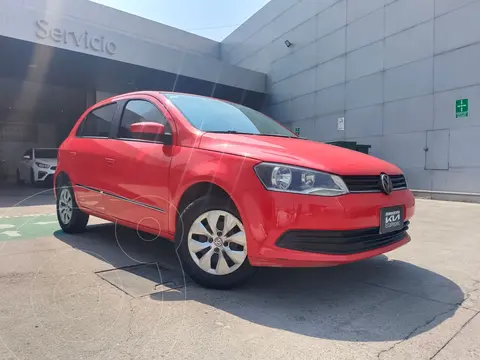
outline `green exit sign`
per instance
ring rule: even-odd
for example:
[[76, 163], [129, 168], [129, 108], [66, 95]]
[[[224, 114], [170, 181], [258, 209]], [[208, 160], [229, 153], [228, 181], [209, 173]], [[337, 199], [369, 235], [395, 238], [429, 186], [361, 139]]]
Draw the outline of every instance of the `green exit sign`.
[[456, 118], [459, 118], [468, 117], [469, 113], [469, 100], [467, 99], [459, 99], [461, 100], [456, 100]]
[[295, 127], [294, 133], [298, 136], [300, 136], [300, 129], [298, 126], [296, 129]]

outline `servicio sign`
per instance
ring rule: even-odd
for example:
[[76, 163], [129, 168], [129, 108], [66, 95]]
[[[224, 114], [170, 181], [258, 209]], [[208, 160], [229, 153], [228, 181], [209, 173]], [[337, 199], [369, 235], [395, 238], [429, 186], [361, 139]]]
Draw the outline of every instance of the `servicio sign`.
[[49, 38], [55, 42], [67, 44], [71, 43], [77, 47], [96, 52], [106, 53], [109, 55], [115, 55], [117, 48], [116, 43], [106, 40], [103, 36], [99, 37], [91, 36], [87, 31], [80, 33], [77, 32], [50, 26], [49, 22], [45, 20], [38, 20], [36, 23], [37, 29], [36, 36], [41, 39], [45, 39]]

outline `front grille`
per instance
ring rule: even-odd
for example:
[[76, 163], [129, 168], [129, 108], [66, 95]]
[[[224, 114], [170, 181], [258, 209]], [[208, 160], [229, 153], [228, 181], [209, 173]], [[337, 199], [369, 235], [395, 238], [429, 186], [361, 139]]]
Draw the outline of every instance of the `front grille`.
[[277, 240], [276, 245], [281, 248], [306, 252], [339, 255], [345, 255], [358, 253], [379, 248], [390, 245], [403, 239], [407, 234], [409, 222], [405, 222], [404, 228], [395, 232], [380, 234], [380, 228], [374, 228], [358, 230], [340, 231], [289, 231], [285, 233]]
[[[365, 192], [380, 192], [382, 191], [380, 179], [380, 175], [376, 176], [343, 176], [342, 178], [347, 186], [350, 192], [354, 193]], [[407, 184], [404, 175], [390, 175], [394, 190], [398, 190], [407, 188]]]

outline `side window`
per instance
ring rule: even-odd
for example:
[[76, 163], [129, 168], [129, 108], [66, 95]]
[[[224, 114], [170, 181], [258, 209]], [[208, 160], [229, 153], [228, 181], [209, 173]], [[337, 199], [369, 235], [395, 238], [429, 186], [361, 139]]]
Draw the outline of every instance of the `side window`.
[[129, 139], [135, 139], [130, 130], [130, 125], [141, 122], [154, 122], [162, 124], [165, 126], [165, 134], [171, 134], [171, 129], [170, 125], [165, 117], [162, 113], [156, 106], [149, 102], [144, 100], [132, 100], [127, 103], [123, 113], [118, 134], [118, 138]]
[[77, 136], [84, 137], [97, 137], [108, 138], [110, 131], [112, 121], [117, 107], [116, 103], [110, 104], [94, 110], [87, 115], [80, 126], [77, 132]]

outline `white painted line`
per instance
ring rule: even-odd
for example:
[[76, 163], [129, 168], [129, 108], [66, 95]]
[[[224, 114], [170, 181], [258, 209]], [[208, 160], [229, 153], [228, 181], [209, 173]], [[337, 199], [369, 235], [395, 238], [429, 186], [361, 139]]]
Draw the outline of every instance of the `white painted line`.
[[19, 232], [15, 231], [5, 231], [1, 233], [0, 234], [1, 235], [3, 235], [4, 234], [10, 237], [19, 237], [22, 235]]
[[59, 222], [57, 221], [52, 221], [48, 222], [39, 222], [33, 224], [35, 225], [45, 225], [56, 224]]
[[8, 229], [16, 227], [14, 226], [16, 225], [8, 224], [0, 224], [0, 230], [3, 229]]
[[48, 216], [53, 216], [57, 214], [55, 213], [43, 213], [41, 214], [26, 214], [20, 215], [4, 216], [0, 216], [0, 219], [19, 218], [26, 217], [31, 217]]

